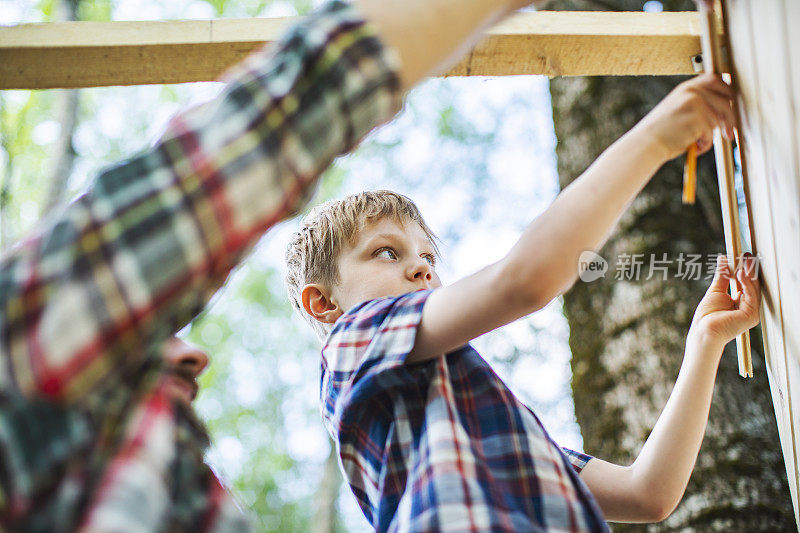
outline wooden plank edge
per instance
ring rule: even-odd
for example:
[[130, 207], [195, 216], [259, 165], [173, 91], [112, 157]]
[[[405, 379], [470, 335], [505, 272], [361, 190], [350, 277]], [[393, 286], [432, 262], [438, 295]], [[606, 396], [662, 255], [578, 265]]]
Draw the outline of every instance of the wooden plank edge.
[[[209, 21], [85, 22], [28, 24], [0, 29], [0, 89], [42, 89], [212, 81], [258, 46], [276, 39], [296, 18], [276, 19], [221, 19]], [[480, 43], [444, 76], [491, 76], [524, 75], [571, 76], [586, 75], [684, 75], [693, 73], [691, 58], [701, 51], [696, 12], [671, 13], [537, 12], [519, 14], [492, 28]]]
[[[186, 44], [260, 41], [266, 42], [275, 40], [291, 25], [301, 20], [301, 17], [277, 17], [272, 18], [130, 21], [77, 21], [50, 23], [28, 23], [11, 26], [0, 26], [0, 49], [28, 48], [93, 47]], [[700, 30], [696, 12], [664, 12], [660, 13], [622, 12], [538, 11], [518, 13], [495, 25], [486, 32], [489, 36], [622, 36], [699, 38]]]

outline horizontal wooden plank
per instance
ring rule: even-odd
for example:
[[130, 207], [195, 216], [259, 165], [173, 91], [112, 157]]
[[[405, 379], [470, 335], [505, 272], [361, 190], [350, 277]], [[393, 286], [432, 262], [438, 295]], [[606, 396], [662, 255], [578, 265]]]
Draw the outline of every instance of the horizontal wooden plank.
[[608, 75], [668, 75], [693, 73], [691, 58], [700, 53], [700, 28], [696, 12], [664, 13], [622, 12], [552, 12], [542, 11], [513, 17], [493, 28], [482, 42], [450, 71], [448, 75], [501, 75], [534, 74], [551, 76]]
[[[296, 18], [222, 19], [202, 21], [78, 22], [28, 24], [0, 28], [0, 89], [26, 89], [174, 83], [215, 80], [227, 68], [264, 43], [275, 40]], [[693, 73], [691, 58], [700, 52], [699, 27], [696, 12], [667, 13], [615, 12], [542, 12], [520, 13], [489, 30], [487, 37], [445, 75], [456, 76], [474, 75], [487, 76], [534, 74], [552, 76], [597, 75], [668, 75]]]

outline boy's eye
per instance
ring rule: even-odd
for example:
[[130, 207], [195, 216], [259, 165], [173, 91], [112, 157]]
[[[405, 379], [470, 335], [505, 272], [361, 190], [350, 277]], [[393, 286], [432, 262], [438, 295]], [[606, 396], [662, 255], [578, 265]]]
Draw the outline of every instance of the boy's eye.
[[436, 265], [436, 258], [431, 254], [425, 254], [421, 257], [425, 260], [431, 265], [429, 266], [435, 267]]
[[397, 256], [395, 252], [390, 248], [382, 248], [376, 253], [376, 257], [381, 257], [387, 259], [396, 260]]

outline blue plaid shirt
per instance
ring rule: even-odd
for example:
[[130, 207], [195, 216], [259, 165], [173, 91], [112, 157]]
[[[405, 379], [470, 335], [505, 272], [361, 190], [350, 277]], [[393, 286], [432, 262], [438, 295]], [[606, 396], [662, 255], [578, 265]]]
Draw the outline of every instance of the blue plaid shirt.
[[362, 303], [341, 317], [334, 326], [322, 351], [321, 401], [324, 424], [337, 443], [343, 472], [367, 519], [377, 531], [480, 531], [509, 532], [532, 531], [595, 532], [609, 530], [595, 501], [578, 474], [590, 457], [570, 450], [566, 454], [552, 440], [536, 415], [513, 395], [482, 357], [469, 344], [425, 363], [406, 365], [404, 361], [412, 347], [429, 290]]

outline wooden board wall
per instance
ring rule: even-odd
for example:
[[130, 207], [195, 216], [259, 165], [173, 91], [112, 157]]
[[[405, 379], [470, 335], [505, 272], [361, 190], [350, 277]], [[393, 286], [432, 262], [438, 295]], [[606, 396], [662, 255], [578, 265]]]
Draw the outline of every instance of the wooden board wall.
[[799, 525], [798, 500], [800, 473], [798, 466], [798, 449], [800, 445], [800, 33], [800, 3], [796, 0], [725, 0], [725, 12], [735, 78], [739, 86], [743, 141], [743, 164], [750, 175], [745, 191], [750, 201], [753, 248], [760, 255], [764, 292], [762, 319], [767, 370], [796, 519]]

